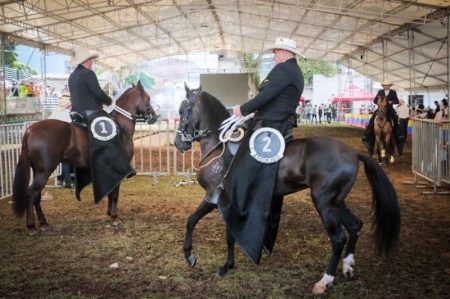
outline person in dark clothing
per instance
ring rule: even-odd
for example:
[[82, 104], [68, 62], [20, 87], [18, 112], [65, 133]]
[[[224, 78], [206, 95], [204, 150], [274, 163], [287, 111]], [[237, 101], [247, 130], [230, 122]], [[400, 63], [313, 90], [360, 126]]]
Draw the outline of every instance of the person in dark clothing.
[[252, 135], [258, 128], [267, 127], [277, 130], [285, 139], [289, 140], [291, 136], [291, 130], [296, 124], [296, 108], [304, 87], [304, 78], [295, 56], [300, 54], [296, 47], [296, 42], [288, 38], [277, 38], [275, 44], [265, 49], [273, 52], [276, 65], [262, 82], [258, 89], [259, 93], [252, 99], [242, 105], [233, 107], [233, 116], [245, 116], [251, 113], [255, 113], [254, 118], [250, 121], [246, 132], [227, 174], [218, 190], [223, 189], [219, 196], [218, 206], [230, 231], [242, 248], [255, 264], [259, 263], [261, 252], [263, 248], [270, 254], [276, 238], [283, 199], [282, 197], [275, 197], [273, 193], [278, 171], [278, 162], [267, 164], [258, 161], [251, 156], [249, 144]]
[[[393, 104], [399, 104], [399, 100], [396, 91], [391, 89], [393, 85], [390, 81], [385, 81], [381, 84], [383, 89], [379, 90], [373, 101], [376, 105], [377, 103], [378, 97], [386, 97], [388, 101], [388, 107], [387, 116], [393, 123], [393, 129], [396, 140], [400, 141], [404, 139], [404, 137], [399, 129], [398, 118], [397, 114], [393, 107]], [[363, 144], [366, 146], [371, 154], [373, 153], [374, 135], [374, 121], [378, 110], [376, 110], [370, 119], [364, 135], [362, 139]]]
[[[74, 112], [82, 115], [83, 121], [88, 127], [89, 152], [89, 169], [81, 169], [75, 168], [76, 196], [78, 197], [82, 189], [87, 185], [92, 182], [94, 191], [94, 199], [96, 203], [116, 188], [124, 178], [134, 176], [136, 173], [129, 163], [129, 158], [121, 142], [121, 130], [107, 112], [103, 110], [103, 105], [112, 105], [112, 99], [101, 89], [96, 75], [91, 69], [94, 63], [94, 59], [98, 58], [98, 54], [92, 54], [88, 52], [83, 52], [72, 59], [72, 64], [77, 65], [75, 69], [69, 77], [68, 84], [71, 97], [71, 116], [74, 116]], [[111, 161], [114, 161], [114, 165], [111, 165]]]
[[91, 54], [88, 53], [74, 58], [73, 63], [78, 65], [71, 74], [68, 81], [71, 98], [72, 107], [72, 111], [80, 113], [87, 118], [87, 114], [97, 111], [102, 110], [103, 104], [111, 106], [112, 100], [100, 87], [96, 74], [91, 69], [95, 59], [99, 57], [98, 54]]

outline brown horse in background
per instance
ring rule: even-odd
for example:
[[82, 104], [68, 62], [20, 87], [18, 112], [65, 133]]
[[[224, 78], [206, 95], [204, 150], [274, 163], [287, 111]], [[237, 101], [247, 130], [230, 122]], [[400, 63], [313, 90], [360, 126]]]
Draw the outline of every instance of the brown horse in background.
[[[40, 204], [41, 198], [41, 192], [47, 183], [48, 179], [59, 163], [63, 162], [81, 169], [89, 169], [89, 153], [87, 129], [63, 121], [52, 119], [47, 119], [38, 122], [29, 127], [24, 134], [22, 141], [22, 148], [20, 158], [16, 168], [13, 189], [13, 206], [15, 214], [20, 218], [26, 213], [26, 223], [30, 234], [37, 234], [33, 210], [35, 208], [41, 229], [45, 230], [48, 225]], [[139, 81], [136, 86], [128, 89], [117, 99], [116, 104], [119, 109], [113, 111], [111, 115], [119, 126], [121, 133], [121, 143], [127, 154], [127, 158], [130, 162], [134, 154], [132, 138], [136, 120], [142, 118], [151, 123], [156, 122], [156, 115], [150, 103], [150, 98]], [[107, 214], [118, 224], [117, 209], [120, 185], [108, 194], [108, 207]], [[30, 179], [30, 166], [34, 175], [31, 185], [29, 185]], [[121, 107], [125, 112], [118, 113]]]
[[392, 141], [393, 129], [392, 124], [387, 116], [389, 103], [386, 97], [377, 96], [377, 100], [378, 110], [374, 122], [375, 147], [379, 158], [379, 163], [381, 163], [389, 161], [389, 163], [394, 163], [394, 155], [393, 157], [394, 150], [393, 139]]
[[[284, 157], [280, 160], [272, 204], [272, 208], [281, 207], [284, 196], [310, 187], [312, 199], [331, 242], [331, 256], [324, 277], [314, 286], [313, 293], [322, 293], [332, 282], [337, 271], [339, 260], [345, 248], [342, 272], [348, 278], [353, 278], [355, 262], [354, 257], [357, 240], [363, 223], [345, 204], [345, 200], [356, 180], [358, 173], [359, 161], [363, 162], [366, 175], [372, 190], [373, 200], [373, 217], [374, 239], [379, 253], [386, 256], [396, 247], [400, 229], [400, 213], [395, 189], [380, 166], [369, 157], [357, 153], [354, 149], [334, 138], [322, 136], [309, 138], [298, 138], [286, 143]], [[180, 104], [180, 120], [174, 144], [179, 151], [190, 150], [193, 142], [199, 141], [201, 149], [201, 160], [197, 174], [198, 181], [206, 192], [204, 198], [197, 209], [188, 219], [183, 249], [185, 258], [189, 266], [193, 268], [198, 260], [192, 253], [192, 246], [194, 229], [198, 221], [215, 209], [217, 205], [208, 201], [225, 174], [233, 158], [232, 151], [219, 138], [221, 122], [231, 115], [221, 102], [206, 92], [192, 91], [186, 85], [187, 99]], [[219, 275], [224, 275], [234, 267], [234, 249], [235, 241], [231, 233], [227, 230], [228, 255], [225, 264], [219, 268]]]

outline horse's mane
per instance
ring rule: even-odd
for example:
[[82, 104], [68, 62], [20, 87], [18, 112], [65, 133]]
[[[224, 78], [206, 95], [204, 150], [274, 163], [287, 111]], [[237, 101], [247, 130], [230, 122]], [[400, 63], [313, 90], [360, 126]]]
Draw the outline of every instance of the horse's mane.
[[202, 112], [207, 112], [207, 115], [206, 115], [211, 123], [218, 123], [217, 126], [225, 119], [229, 117], [231, 115], [230, 114], [224, 105], [215, 97], [207, 92], [203, 91], [202, 91], [200, 95], [200, 97], [202, 101], [202, 105], [204, 105], [204, 111]]
[[142, 97], [144, 90], [144, 88], [142, 86], [138, 85], [131, 87], [125, 90], [119, 97], [116, 101], [116, 104], [118, 104], [125, 98], [126, 98], [131, 90], [135, 88], [138, 88], [141, 95]]
[[116, 104], [120, 103], [123, 100], [133, 87], [129, 87], [131, 88], [126, 89], [119, 97], [116, 101]]

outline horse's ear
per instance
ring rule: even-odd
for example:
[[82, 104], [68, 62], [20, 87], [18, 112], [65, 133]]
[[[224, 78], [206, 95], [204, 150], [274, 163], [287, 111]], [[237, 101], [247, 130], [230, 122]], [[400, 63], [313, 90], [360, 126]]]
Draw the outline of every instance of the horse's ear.
[[141, 80], [138, 80], [137, 85], [139, 87], [143, 86], [142, 85], [140, 81]]
[[135, 86], [133, 81], [132, 84], [132, 88], [136, 87]]
[[190, 94], [191, 91], [190, 90], [185, 81], [184, 83], [186, 94]]

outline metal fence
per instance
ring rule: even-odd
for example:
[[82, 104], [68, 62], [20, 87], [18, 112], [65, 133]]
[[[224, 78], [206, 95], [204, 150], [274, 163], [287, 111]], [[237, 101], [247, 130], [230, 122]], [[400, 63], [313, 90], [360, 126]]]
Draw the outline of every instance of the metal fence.
[[18, 159], [20, 154], [21, 144], [21, 140], [24, 133], [27, 127], [33, 123], [29, 123], [12, 124], [4, 125], [0, 125], [0, 199], [10, 196], [12, 193], [12, 186], [16, 164], [18, 163]]
[[417, 183], [417, 177], [425, 179], [433, 188], [433, 192], [422, 192], [425, 194], [449, 194], [449, 192], [443, 191], [438, 191], [438, 187], [440, 187], [444, 184], [450, 185], [450, 121], [436, 122], [432, 120], [415, 118], [413, 121], [412, 148], [412, 171], [414, 175], [414, 183]]
[[[167, 176], [172, 175], [186, 177], [188, 182], [190, 182], [190, 178], [195, 175], [195, 164], [199, 162], [200, 158], [200, 151], [199, 147], [196, 143], [193, 149], [184, 153], [180, 153], [173, 145], [178, 120], [173, 118], [165, 118], [152, 125], [137, 122], [134, 137], [134, 157], [131, 163], [136, 170], [138, 175], [154, 176], [155, 180], [157, 176]], [[8, 197], [12, 195], [12, 187], [15, 169], [20, 154], [22, 137], [25, 131], [33, 122], [14, 124], [0, 125], [0, 199]], [[58, 167], [50, 178], [54, 178], [61, 173], [60, 167]], [[56, 179], [54, 185], [56, 186]]]

